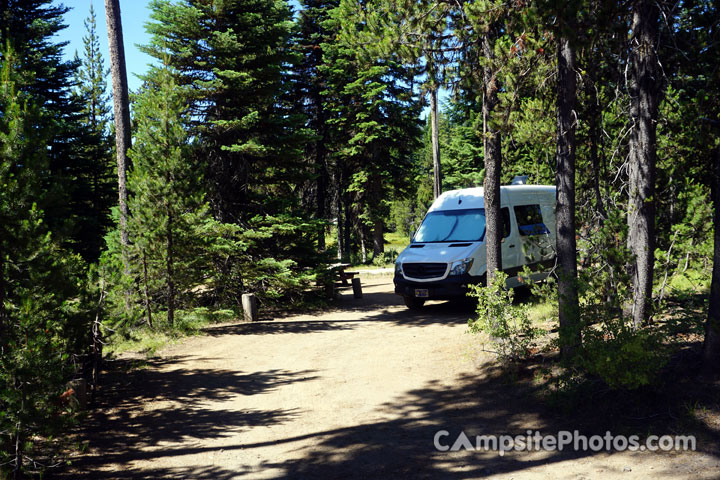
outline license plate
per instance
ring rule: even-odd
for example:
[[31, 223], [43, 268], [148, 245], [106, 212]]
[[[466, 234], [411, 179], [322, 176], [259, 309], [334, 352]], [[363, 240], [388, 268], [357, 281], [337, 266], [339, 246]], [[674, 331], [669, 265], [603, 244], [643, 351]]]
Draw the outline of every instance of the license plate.
[[415, 297], [420, 298], [428, 298], [429, 294], [428, 289], [415, 289]]

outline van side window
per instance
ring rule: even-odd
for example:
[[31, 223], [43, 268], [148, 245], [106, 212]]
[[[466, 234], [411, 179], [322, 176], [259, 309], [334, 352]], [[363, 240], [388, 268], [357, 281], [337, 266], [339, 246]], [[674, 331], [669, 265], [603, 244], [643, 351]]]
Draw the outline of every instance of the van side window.
[[525, 205], [523, 206], [515, 206], [514, 210], [518, 225], [519, 232], [523, 236], [529, 236], [549, 233], [549, 231], [543, 222], [542, 217], [541, 210], [539, 205]]
[[511, 224], [509, 212], [509, 208], [504, 206], [501, 210], [502, 219], [503, 223], [503, 238], [507, 238], [511, 232]]

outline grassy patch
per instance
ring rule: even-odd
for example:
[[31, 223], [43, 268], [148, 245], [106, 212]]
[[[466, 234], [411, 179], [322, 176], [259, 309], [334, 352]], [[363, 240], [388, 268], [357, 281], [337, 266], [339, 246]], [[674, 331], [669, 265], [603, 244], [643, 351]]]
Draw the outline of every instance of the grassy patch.
[[400, 252], [409, 245], [410, 239], [408, 236], [398, 232], [386, 232], [384, 237], [386, 244], [386, 249], [394, 249]]
[[558, 307], [556, 303], [548, 300], [539, 300], [529, 309], [529, 318], [538, 326], [546, 325], [550, 322], [556, 322], [558, 314]]
[[160, 312], [154, 316], [155, 323], [153, 327], [143, 326], [128, 332], [118, 332], [110, 337], [109, 343], [105, 348], [106, 352], [117, 355], [126, 352], [137, 352], [151, 358], [160, 350], [174, 344], [187, 337], [199, 334], [204, 326], [211, 324], [230, 321], [237, 317], [237, 313], [231, 310], [212, 310], [203, 307], [190, 310], [177, 312], [175, 323], [171, 326], [167, 324], [165, 312]]
[[669, 279], [667, 288], [672, 291], [677, 292], [692, 292], [699, 293], [709, 291], [711, 276], [710, 272], [699, 269], [688, 269], [684, 272], [678, 272]]

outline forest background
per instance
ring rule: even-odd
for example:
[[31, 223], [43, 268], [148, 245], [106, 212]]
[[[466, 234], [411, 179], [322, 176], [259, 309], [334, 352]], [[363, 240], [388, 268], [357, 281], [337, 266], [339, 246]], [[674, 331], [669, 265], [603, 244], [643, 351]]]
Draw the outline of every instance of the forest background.
[[[706, 0], [673, 2], [580, 0], [569, 2], [538, 0], [447, 2], [392, 0], [305, 0], [296, 8], [281, 0], [152, 0], [146, 29], [150, 40], [140, 48], [155, 60], [121, 111], [123, 101], [100, 50], [96, 14], [88, 9], [83, 48], [71, 62], [63, 58], [66, 43], [58, 40], [68, 8], [44, 0], [0, 1], [0, 455], [1, 467], [22, 470], [24, 454], [73, 418], [57, 400], [73, 376], [95, 377], [103, 344], [120, 342], [146, 331], [181, 332], [209, 320], [237, 316], [242, 293], [255, 293], [265, 307], [308, 308], [324, 304], [332, 263], [391, 265], [435, 197], [445, 190], [485, 185], [488, 223], [488, 272], [501, 267], [497, 254], [500, 210], [493, 192], [517, 175], [528, 175], [530, 183], [558, 185], [557, 293], [554, 299], [563, 363], [574, 372], [601, 376], [612, 388], [636, 388], [651, 383], [668, 359], [662, 348], [674, 333], [654, 327], [672, 297], [702, 310], [705, 321], [692, 326], [704, 337], [705, 366], [720, 366], [720, 251], [717, 240], [720, 102], [720, 27], [717, 1]], [[117, 49], [110, 48], [113, 66], [123, 64]]]

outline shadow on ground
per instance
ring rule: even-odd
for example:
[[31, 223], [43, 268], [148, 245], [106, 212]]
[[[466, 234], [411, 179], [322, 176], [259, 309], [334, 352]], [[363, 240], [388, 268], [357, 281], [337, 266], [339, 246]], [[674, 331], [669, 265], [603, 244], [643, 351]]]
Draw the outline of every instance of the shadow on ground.
[[[441, 441], [450, 446], [462, 430], [473, 440], [475, 435], [523, 435], [530, 429], [552, 435], [560, 430], [579, 430], [584, 436], [603, 435], [607, 431], [629, 435], [697, 434], [699, 448], [720, 472], [720, 425], [700, 421], [693, 411], [702, 408], [710, 418], [720, 418], [720, 379], [698, 376], [698, 344], [687, 344], [667, 370], [664, 384], [658, 387], [634, 392], [618, 392], [595, 388], [549, 402], [534, 379], [539, 365], [526, 365], [510, 373], [490, 364], [456, 379], [450, 387], [434, 381], [390, 400], [381, 407], [382, 420], [334, 430], [314, 430], [309, 424], [307, 434], [259, 443], [242, 443], [242, 431], [271, 426], [302, 418], [304, 412], [292, 404], [277, 410], [212, 410], [205, 407], [204, 400], [263, 394], [290, 384], [319, 378], [315, 371], [276, 370], [255, 372], [182, 369], [184, 357], [150, 361], [139, 366], [116, 360], [104, 383], [111, 387], [86, 421], [83, 437], [89, 439], [92, 455], [81, 456], [64, 478], [166, 478], [225, 479], [254, 476], [249, 466], [240, 465], [232, 469], [211, 464], [196, 467], [134, 468], [133, 460], [163, 460], [162, 465], [174, 464], [166, 460], [193, 454], [212, 454], [217, 451], [205, 442], [220, 437], [236, 437], [239, 443], [223, 446], [224, 452], [243, 451], [244, 458], [260, 458], [260, 467], [278, 478], [427, 478], [466, 479], [521, 472], [536, 465], [551, 465], [595, 455], [591, 452], [556, 451], [539, 453], [511, 452], [503, 456], [493, 452], [437, 452], [432, 441], [439, 429], [449, 432]], [[359, 301], [344, 297], [339, 303], [338, 312], [356, 311], [361, 314], [358, 320], [333, 319], [331, 314], [328, 320], [263, 322], [216, 327], [208, 332], [214, 335], [295, 334], [354, 328], [367, 322], [391, 322], [409, 327], [465, 323], [473, 309], [444, 303], [430, 304], [419, 313], [396, 309], [399, 298], [390, 293], [368, 293]], [[280, 446], [296, 454], [296, 458], [273, 458], [264, 448]], [[677, 471], [655, 471], [655, 475], [677, 475]], [[182, 443], [182, 447], [164, 446], [163, 442]], [[161, 408], [153, 409], [154, 402], [164, 402]]]
[[[433, 381], [382, 405], [386, 420], [341, 429], [321, 431], [256, 444], [240, 443], [223, 447], [224, 451], [242, 450], [246, 454], [256, 451], [262, 456], [262, 448], [286, 444], [288, 450], [300, 449], [302, 455], [297, 459], [264, 458], [260, 468], [276, 472], [275, 478], [429, 478], [468, 479], [523, 471], [534, 466], [565, 462], [596, 454], [592, 452], [557, 451], [540, 453], [510, 452], [501, 457], [495, 452], [438, 452], [434, 447], [434, 437], [440, 429], [449, 433], [441, 439], [441, 444], [450, 446], [462, 431], [473, 441], [475, 435], [524, 435], [529, 428], [549, 434], [562, 430], [578, 430], [585, 435], [602, 435], [608, 430], [616, 434], [684, 434], [687, 428], [699, 435], [698, 450], [710, 454], [709, 459], [719, 465], [718, 432], [698, 424], [688, 425], [676, 417], [683, 408], [667, 390], [639, 392], [610, 398], [601, 396], [575, 406], [571, 412], [549, 407], [537, 398], [537, 388], [528, 376], [512, 378], [496, 367], [487, 366], [475, 375], [463, 375], [451, 389]], [[204, 453], [211, 454], [216, 450], [203, 446], [203, 440], [236, 433], [244, 428], [273, 425], [303, 414], [298, 410], [237, 412], [211, 411], [184, 406], [160, 412], [145, 411], [132, 418], [110, 418], [96, 413], [92, 423], [104, 431], [112, 432], [112, 441], [99, 446], [104, 453], [100, 456], [82, 458], [75, 468], [88, 472], [87, 478], [172, 478], [227, 479], [253, 475], [242, 466], [232, 470], [214, 466], [133, 470], [129, 462]], [[259, 388], [251, 390], [256, 393], [276, 386], [275, 382], [301, 381], [307, 371], [293, 375], [255, 374], [262, 378]], [[182, 448], [143, 448], [161, 440], [186, 441]], [[129, 467], [103, 474], [98, 468], [111, 463], [125, 464]], [[224, 394], [234, 392], [235, 386], [226, 385]], [[717, 398], [718, 387], [715, 379], [713, 395]], [[136, 400], [149, 394], [135, 394]]]
[[[427, 478], [461, 479], [480, 478], [490, 475], [519, 473], [534, 466], [554, 464], [596, 455], [592, 452], [559, 451], [530, 454], [523, 452], [510, 452], [502, 456], [494, 452], [477, 451], [439, 452], [434, 448], [434, 437], [439, 430], [446, 430], [448, 435], [440, 438], [442, 445], [451, 446], [462, 431], [474, 442], [476, 435], [525, 435], [528, 429], [554, 434], [561, 430], [578, 430], [586, 436], [604, 435], [607, 430], [616, 435], [670, 435], [693, 434], [698, 436], [698, 451], [709, 454], [707, 467], [720, 473], [720, 429], [701, 424], [687, 416], [686, 403], [692, 397], [718, 414], [720, 386], [717, 378], [697, 385], [689, 391], [687, 385], [668, 384], [658, 389], [625, 393], [593, 391], [594, 398], [574, 399], [571, 409], [538, 401], [542, 393], [527, 371], [518, 377], [493, 366], [487, 366], [474, 375], [464, 375], [452, 389], [433, 382], [421, 389], [410, 391], [383, 406], [391, 420], [316, 434], [314, 445], [300, 460], [277, 462], [268, 459], [263, 466], [280, 470], [282, 478]], [[679, 473], [674, 471], [655, 470], [656, 475]], [[243, 445], [245, 449], [258, 448], [263, 445]], [[696, 468], [690, 461], [685, 467]], [[290, 438], [284, 441], [293, 442], [299, 439]]]
[[[234, 435], [251, 428], [262, 426], [266, 427], [285, 422], [302, 414], [300, 410], [292, 407], [272, 410], [222, 410], [206, 408], [207, 402], [242, 396], [263, 394], [293, 383], [317, 379], [313, 371], [295, 371], [277, 370], [250, 372], [210, 369], [189, 369], [181, 368], [187, 357], [179, 356], [165, 359], [139, 360], [115, 360], [107, 362], [107, 371], [103, 378], [104, 387], [100, 400], [90, 412], [81, 430], [81, 438], [89, 440], [89, 447], [98, 454], [82, 456], [74, 462], [70, 478], [140, 478], [165, 478], [172, 475], [171, 471], [137, 471], [128, 467], [103, 475], [99, 468], [112, 464], [126, 464], [135, 460], [187, 453], [157, 450], [164, 442], [183, 442], [189, 445], [196, 445], [204, 440]], [[190, 478], [224, 478], [215, 468], [196, 474], [183, 473]]]

